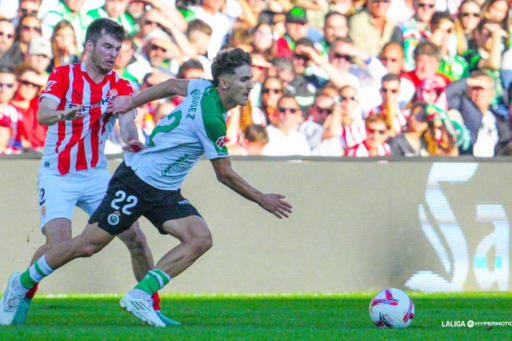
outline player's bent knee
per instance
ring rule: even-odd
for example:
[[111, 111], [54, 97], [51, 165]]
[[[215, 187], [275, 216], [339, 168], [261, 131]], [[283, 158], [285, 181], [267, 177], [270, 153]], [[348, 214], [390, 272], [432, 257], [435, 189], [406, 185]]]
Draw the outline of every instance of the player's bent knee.
[[193, 240], [191, 243], [192, 251], [195, 255], [199, 256], [207, 252], [213, 245], [213, 241], [211, 235], [205, 235], [207, 236], [203, 236], [195, 238]]

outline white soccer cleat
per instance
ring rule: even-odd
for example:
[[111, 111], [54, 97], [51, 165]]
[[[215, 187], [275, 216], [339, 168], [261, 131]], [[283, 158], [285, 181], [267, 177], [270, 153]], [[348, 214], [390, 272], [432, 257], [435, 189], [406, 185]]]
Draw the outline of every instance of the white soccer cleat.
[[156, 312], [153, 307], [153, 301], [151, 298], [146, 300], [142, 299], [133, 298], [128, 292], [120, 301], [120, 306], [125, 310], [146, 324], [153, 326], [160, 327], [166, 327], [165, 323], [159, 318]]
[[11, 325], [15, 316], [18, 307], [21, 301], [24, 297], [24, 295], [21, 295], [16, 292], [13, 284], [15, 280], [18, 280], [21, 274], [20, 272], [14, 272], [9, 279], [7, 287], [4, 293], [0, 302], [0, 325]]

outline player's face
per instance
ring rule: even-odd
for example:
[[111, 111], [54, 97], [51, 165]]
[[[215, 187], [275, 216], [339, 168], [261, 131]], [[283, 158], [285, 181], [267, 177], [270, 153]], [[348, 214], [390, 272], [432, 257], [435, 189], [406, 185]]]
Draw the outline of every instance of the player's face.
[[92, 47], [92, 51], [90, 54], [90, 60], [94, 67], [100, 72], [104, 74], [108, 73], [112, 70], [114, 66], [122, 46], [122, 42], [117, 40], [113, 37], [109, 35], [104, 35], [97, 41], [96, 45], [92, 45], [92, 42], [88, 42]]
[[246, 106], [249, 96], [249, 95], [253, 87], [253, 81], [252, 83], [253, 74], [250, 65], [245, 65], [236, 69], [235, 74], [230, 76], [226, 78], [228, 82], [228, 97], [238, 105]]

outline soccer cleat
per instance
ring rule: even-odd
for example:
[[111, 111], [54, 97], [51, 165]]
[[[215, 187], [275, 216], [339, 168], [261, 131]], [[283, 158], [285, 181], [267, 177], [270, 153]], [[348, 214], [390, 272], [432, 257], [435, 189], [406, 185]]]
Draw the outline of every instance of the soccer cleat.
[[120, 301], [120, 306], [125, 310], [146, 324], [153, 326], [160, 327], [165, 327], [165, 323], [160, 319], [156, 312], [153, 308], [153, 299], [139, 299], [133, 298], [128, 292]]
[[21, 301], [16, 311], [12, 324], [17, 325], [24, 325], [26, 321], [28, 313], [32, 299], [25, 297], [21, 300]]
[[0, 302], [0, 325], [11, 325], [12, 323], [18, 307], [21, 301], [24, 297], [24, 295], [21, 295], [16, 292], [13, 284], [15, 280], [19, 280], [21, 273], [19, 272], [15, 272], [10, 276], [7, 287], [4, 293]]
[[181, 326], [181, 323], [172, 319], [169, 318], [162, 314], [160, 310], [156, 311], [156, 312], [159, 318], [164, 322], [166, 326]]

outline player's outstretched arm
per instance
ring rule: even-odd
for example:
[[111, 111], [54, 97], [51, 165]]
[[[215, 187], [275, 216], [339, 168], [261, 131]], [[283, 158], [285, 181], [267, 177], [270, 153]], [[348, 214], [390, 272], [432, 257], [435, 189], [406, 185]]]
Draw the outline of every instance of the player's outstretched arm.
[[224, 158], [219, 158], [211, 160], [213, 166], [218, 180], [245, 198], [259, 204], [262, 208], [280, 218], [284, 217], [288, 218], [288, 215], [292, 213], [292, 206], [287, 202], [283, 200], [285, 196], [279, 194], [267, 193], [263, 193], [253, 187], [249, 184], [232, 169], [229, 157]]
[[43, 98], [40, 103], [39, 108], [37, 114], [37, 120], [40, 125], [49, 126], [53, 125], [58, 122], [68, 120], [73, 120], [85, 117], [78, 112], [84, 107], [78, 106], [64, 110], [57, 110], [58, 104], [55, 100], [48, 98]]
[[184, 96], [188, 96], [188, 86], [189, 80], [169, 79], [159, 84], [151, 87], [139, 93], [135, 97], [123, 96], [119, 96], [114, 99], [112, 103], [113, 113], [116, 114], [121, 114], [129, 112], [138, 107], [150, 102], [176, 95]]
[[119, 123], [121, 136], [126, 145], [122, 147], [124, 151], [131, 152], [137, 152], [146, 147], [141, 141], [140, 143], [138, 133], [137, 127], [135, 123], [133, 115], [119, 115]]

